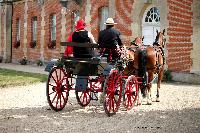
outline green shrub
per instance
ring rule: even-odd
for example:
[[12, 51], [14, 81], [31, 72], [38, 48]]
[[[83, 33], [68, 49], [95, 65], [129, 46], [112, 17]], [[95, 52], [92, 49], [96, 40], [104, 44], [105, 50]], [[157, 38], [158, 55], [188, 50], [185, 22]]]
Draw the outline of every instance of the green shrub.
[[171, 72], [170, 70], [164, 70], [164, 72], [163, 76], [162, 81], [167, 82], [171, 82], [172, 81], [172, 77]]
[[27, 65], [28, 61], [26, 57], [24, 57], [18, 62], [22, 65]]
[[37, 62], [37, 66], [43, 66], [43, 62], [41, 60], [37, 60], [36, 64]]

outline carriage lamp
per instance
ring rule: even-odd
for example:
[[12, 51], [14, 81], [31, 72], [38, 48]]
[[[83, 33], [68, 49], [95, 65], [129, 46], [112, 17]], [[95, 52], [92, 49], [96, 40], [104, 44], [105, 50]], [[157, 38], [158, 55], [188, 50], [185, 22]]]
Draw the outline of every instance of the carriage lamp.
[[60, 0], [60, 2], [62, 6], [67, 8], [68, 0]]

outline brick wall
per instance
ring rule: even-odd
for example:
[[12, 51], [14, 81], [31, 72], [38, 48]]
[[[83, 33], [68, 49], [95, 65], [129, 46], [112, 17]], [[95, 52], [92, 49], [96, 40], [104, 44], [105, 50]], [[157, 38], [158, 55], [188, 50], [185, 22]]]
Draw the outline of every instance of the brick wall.
[[91, 27], [91, 31], [93, 35], [94, 36], [96, 41], [97, 41], [99, 30], [99, 22], [100, 22], [99, 18], [100, 14], [99, 9], [101, 9], [101, 7], [108, 6], [108, 0], [101, 0], [99, 1], [95, 0], [91, 0], [91, 8], [92, 6], [91, 10], [90, 15], [91, 13], [91, 23], [90, 21]]
[[133, 20], [132, 19], [131, 14], [133, 2], [132, 0], [115, 0], [116, 10], [116, 14], [115, 12], [116, 16], [115, 19], [118, 24], [115, 27], [120, 31], [122, 36], [122, 40], [125, 45], [130, 45], [131, 38], [130, 38], [132, 35], [131, 24]]
[[[20, 60], [24, 56], [23, 49], [24, 45], [23, 47], [24, 43], [24, 8], [25, 4], [24, 3], [20, 3], [20, 4], [13, 5], [13, 20], [12, 29], [13, 27], [12, 36], [12, 60], [15, 62]], [[16, 20], [19, 19], [21, 24], [20, 29], [20, 47], [17, 48], [17, 49], [13, 47], [14, 43], [16, 43], [17, 29], [17, 24]]]
[[[45, 37], [44, 52], [45, 50], [44, 55], [44, 60], [47, 61], [48, 61], [53, 58], [57, 58], [60, 57], [60, 48], [61, 32], [61, 6], [58, 0], [50, 0], [46, 1], [44, 6], [45, 14]], [[48, 45], [50, 42], [50, 15], [53, 15], [51, 14], [56, 14], [56, 48], [54, 49], [50, 49], [49, 50]]]
[[80, 5], [76, 4], [74, 1], [70, 1], [72, 2], [69, 2], [68, 8], [69, 7], [71, 8], [66, 11], [67, 12], [66, 15], [66, 24], [65, 28], [66, 26], [66, 32], [67, 30], [66, 35], [67, 33], [66, 38], [66, 40], [73, 31], [72, 30], [73, 24], [74, 26], [73, 21], [74, 23], [73, 16], [73, 11], [78, 11], [76, 10], [80, 11], [80, 18], [84, 19], [85, 18], [86, 10], [85, 12], [86, 1], [85, 1]]
[[169, 39], [167, 46], [168, 55], [167, 59], [168, 69], [169, 69], [176, 72], [181, 71], [188, 71], [189, 73], [192, 63], [192, 61], [190, 56], [193, 45], [191, 41], [191, 36], [193, 32], [192, 21], [192, 17], [193, 13], [191, 12], [191, 8], [193, 0], [168, 0], [169, 13], [168, 15], [169, 27], [167, 31], [167, 35]]
[[[41, 32], [41, 8], [37, 2], [38, 1], [33, 1], [35, 2], [28, 2], [28, 10], [27, 14], [28, 12], [27, 25], [27, 32], [28, 30], [27, 35], [28, 40], [27, 43], [28, 48], [27, 51], [27, 59], [31, 61], [35, 61], [37, 58], [37, 60], [40, 59], [40, 50], [41, 46], [40, 42]], [[37, 38], [36, 47], [31, 49], [30, 44], [32, 41], [32, 19], [33, 17], [37, 17]]]

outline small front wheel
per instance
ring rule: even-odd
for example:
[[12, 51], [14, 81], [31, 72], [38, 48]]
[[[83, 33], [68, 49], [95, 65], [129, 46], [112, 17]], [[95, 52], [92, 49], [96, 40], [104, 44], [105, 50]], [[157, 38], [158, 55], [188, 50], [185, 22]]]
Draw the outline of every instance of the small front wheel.
[[136, 77], [132, 75], [133, 76], [129, 76], [127, 81], [126, 84], [125, 88], [125, 92], [123, 96], [123, 103], [127, 110], [128, 110], [132, 109], [135, 103], [138, 96], [138, 84], [137, 79]]
[[111, 70], [111, 71], [108, 77], [106, 78], [104, 90], [104, 105], [103, 103], [105, 112], [109, 117], [112, 115], [116, 114], [117, 111], [119, 107], [121, 102], [122, 92], [122, 84], [120, 76], [118, 70]]

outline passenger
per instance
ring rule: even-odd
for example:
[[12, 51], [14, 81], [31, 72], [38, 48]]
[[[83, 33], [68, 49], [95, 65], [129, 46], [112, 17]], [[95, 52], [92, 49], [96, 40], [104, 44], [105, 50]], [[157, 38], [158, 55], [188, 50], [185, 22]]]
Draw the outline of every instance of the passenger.
[[106, 25], [106, 29], [105, 29], [101, 31], [100, 30], [98, 41], [98, 45], [99, 43], [100, 48], [102, 48], [101, 53], [106, 54], [108, 55], [109, 61], [112, 60], [118, 59], [120, 55], [119, 56], [120, 47], [124, 46], [123, 45], [122, 42], [120, 38], [120, 32], [118, 30], [114, 29], [114, 25], [118, 23], [115, 23], [113, 19], [113, 18], [108, 18], [104, 24]]
[[[96, 43], [93, 36], [90, 32], [86, 30], [86, 25], [84, 21], [84, 20], [81, 19], [77, 21], [75, 28], [76, 29], [71, 35], [68, 39], [68, 42], [85, 43]], [[90, 70], [88, 69], [89, 65], [87, 63], [79, 64], [80, 63], [76, 64], [77, 74], [76, 83], [75, 87], [77, 91], [85, 91], [87, 87], [88, 77], [87, 72]], [[75, 58], [89, 58], [93, 57], [93, 51], [95, 51], [91, 48], [84, 47], [80, 47], [72, 46], [74, 47], [68, 46], [65, 51], [65, 56], [72, 56], [72, 52]]]
[[[89, 42], [87, 43], [96, 43], [93, 36], [90, 32], [86, 30], [86, 25], [83, 19], [81, 19], [77, 21], [75, 28], [76, 29], [69, 37], [67, 41], [70, 42], [85, 43]], [[93, 54], [93, 52], [92, 48], [79, 47], [75, 47], [67, 46], [65, 50], [64, 56], [72, 56], [72, 52], [74, 56], [74, 57], [81, 58], [91, 58]]]

